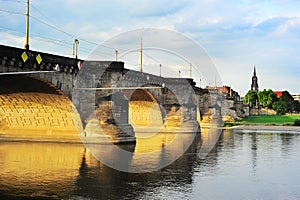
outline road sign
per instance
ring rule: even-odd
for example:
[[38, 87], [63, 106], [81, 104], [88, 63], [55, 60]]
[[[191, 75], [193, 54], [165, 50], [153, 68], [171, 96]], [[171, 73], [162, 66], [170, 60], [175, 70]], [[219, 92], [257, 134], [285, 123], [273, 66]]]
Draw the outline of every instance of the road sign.
[[28, 60], [28, 56], [25, 51], [21, 54], [21, 57], [24, 63]]
[[43, 60], [40, 54], [39, 53], [36, 57], [36, 60], [39, 65], [42, 61]]

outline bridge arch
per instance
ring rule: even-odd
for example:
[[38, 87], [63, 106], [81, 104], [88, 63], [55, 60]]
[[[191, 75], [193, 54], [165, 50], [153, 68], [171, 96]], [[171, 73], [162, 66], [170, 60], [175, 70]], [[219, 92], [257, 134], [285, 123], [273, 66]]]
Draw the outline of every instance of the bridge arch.
[[42, 79], [26, 75], [9, 75], [5, 76], [1, 76], [0, 79], [0, 129], [1, 137], [13, 139], [48, 140], [58, 139], [65, 140], [79, 140], [74, 120], [74, 107], [70, 99], [60, 90], [54, 85]]
[[163, 117], [164, 115], [162, 107], [160, 106], [158, 102], [155, 98], [151, 93], [151, 92], [145, 89], [137, 89], [135, 90], [126, 92], [126, 95], [129, 101], [128, 100], [129, 106], [129, 124], [131, 124], [136, 132], [156, 132], [160, 131], [163, 127]]

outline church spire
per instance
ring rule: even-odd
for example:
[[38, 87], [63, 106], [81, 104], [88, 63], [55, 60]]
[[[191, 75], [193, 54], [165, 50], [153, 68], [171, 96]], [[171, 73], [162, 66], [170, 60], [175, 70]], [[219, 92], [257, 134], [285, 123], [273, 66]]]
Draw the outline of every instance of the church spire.
[[258, 80], [256, 74], [256, 69], [254, 64], [254, 70], [252, 78], [251, 90], [258, 92], [258, 87], [259, 89], [258, 84]]

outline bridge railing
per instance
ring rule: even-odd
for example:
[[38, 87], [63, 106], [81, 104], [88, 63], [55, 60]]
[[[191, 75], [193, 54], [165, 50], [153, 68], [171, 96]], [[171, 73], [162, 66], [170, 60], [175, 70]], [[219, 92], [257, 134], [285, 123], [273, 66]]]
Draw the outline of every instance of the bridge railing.
[[29, 50], [28, 51], [20, 48], [13, 47], [2, 45], [0, 45], [0, 65], [7, 67], [6, 71], [24, 71], [17, 68], [27, 69], [31, 71], [40, 70], [54, 70], [57, 64], [63, 72], [76, 73], [79, 69], [79, 65], [82, 60], [67, 57], [41, 52]]

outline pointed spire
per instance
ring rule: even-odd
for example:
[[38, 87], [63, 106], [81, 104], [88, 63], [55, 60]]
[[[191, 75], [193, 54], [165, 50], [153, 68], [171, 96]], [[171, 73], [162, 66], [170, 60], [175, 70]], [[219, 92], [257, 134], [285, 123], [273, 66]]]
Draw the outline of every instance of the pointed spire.
[[254, 69], [252, 79], [251, 90], [258, 92], [258, 81], [257, 83], [258, 80], [256, 74], [256, 68], [254, 64]]

